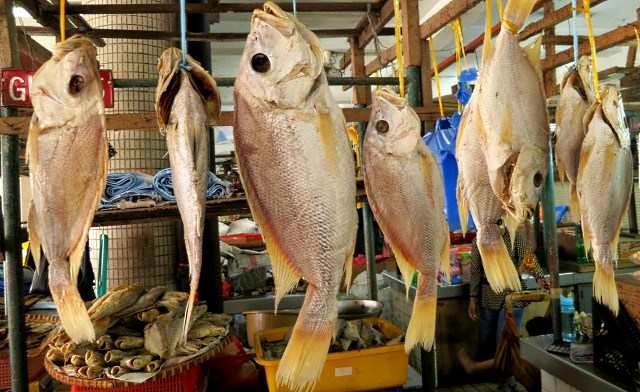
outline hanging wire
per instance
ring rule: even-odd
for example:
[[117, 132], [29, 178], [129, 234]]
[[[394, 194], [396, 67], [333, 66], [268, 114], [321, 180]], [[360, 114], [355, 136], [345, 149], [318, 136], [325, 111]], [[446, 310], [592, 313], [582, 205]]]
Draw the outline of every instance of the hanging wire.
[[[590, 0], [583, 0], [583, 8], [576, 8], [577, 11], [581, 11], [585, 14], [588, 30], [588, 34], [590, 46], [592, 61], [592, 72], [596, 97], [596, 102], [601, 102], [598, 79], [595, 40], [592, 24], [590, 8]], [[576, 52], [575, 48], [573, 52]]]
[[399, 0], [393, 0], [394, 9], [395, 25], [396, 54], [398, 66], [399, 82], [400, 96], [404, 98], [404, 77], [403, 62], [402, 53], [401, 30], [400, 11], [400, 7]]
[[59, 17], [60, 23], [60, 31], [61, 41], [65, 41], [66, 37], [66, 0], [60, 0], [59, 7], [60, 5], [60, 13]]
[[[381, 70], [383, 66], [382, 63], [380, 46], [381, 44], [375, 28], [375, 26], [371, 17], [370, 8], [371, 10], [371, 3], [367, 3], [367, 16], [369, 23], [371, 27], [374, 43], [374, 47], [376, 52], [376, 56], [378, 61], [378, 70]], [[376, 92], [378, 88], [376, 85]]]
[[444, 113], [442, 99], [440, 84], [438, 68], [435, 52], [434, 46], [433, 37], [429, 37], [430, 45], [431, 56], [436, 84], [438, 94], [438, 98], [440, 113], [441, 117], [444, 117]]
[[36, 66], [31, 47], [30, 46], [29, 37], [26, 31], [23, 19], [24, 18], [20, 17], [18, 19], [20, 24], [22, 28], [22, 32], [24, 36], [26, 46], [27, 46], [28, 51], [30, 60], [31, 60], [31, 65], [32, 69], [36, 69]]
[[297, 9], [296, 0], [293, 0], [292, 4], [293, 8], [293, 13], [294, 17], [297, 17]]
[[577, 22], [577, 0], [572, 0], [572, 18], [573, 36], [574, 58], [574, 67], [576, 67], [577, 69], [579, 53], [578, 55], [578, 49], [579, 41], [578, 43]]
[[186, 32], [187, 28], [186, 23], [186, 0], [180, 0], [180, 12], [181, 34], [181, 41], [182, 61], [180, 66], [185, 69], [191, 68], [187, 66], [187, 61], [186, 57], [187, 49]]

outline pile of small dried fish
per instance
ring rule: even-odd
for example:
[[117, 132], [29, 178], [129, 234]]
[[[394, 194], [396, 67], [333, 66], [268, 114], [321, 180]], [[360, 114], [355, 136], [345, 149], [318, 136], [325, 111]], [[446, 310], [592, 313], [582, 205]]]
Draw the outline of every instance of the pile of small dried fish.
[[[381, 330], [379, 325], [374, 323], [365, 322], [359, 319], [355, 320], [347, 320], [339, 319], [335, 326], [333, 339], [329, 348], [329, 353], [364, 349], [382, 346], [388, 346], [402, 343], [403, 336], [401, 333], [397, 335], [387, 338]], [[280, 359], [282, 356], [291, 336], [293, 330], [291, 327], [285, 335], [283, 340], [271, 342], [262, 342], [263, 355], [265, 359], [269, 360]]]
[[140, 283], [118, 286], [96, 301], [88, 312], [91, 318], [98, 337], [95, 342], [73, 343], [64, 332], [53, 338], [46, 356], [47, 360], [57, 366], [57, 370], [69, 376], [88, 379], [103, 378], [114, 378], [130, 372], [156, 372], [168, 359], [195, 354], [201, 350], [216, 344], [226, 335], [231, 316], [224, 314], [213, 314], [207, 311], [207, 306], [202, 303], [196, 303], [188, 327], [186, 343], [182, 344], [181, 338], [183, 333], [184, 315], [189, 297], [189, 293], [167, 291], [165, 286], [158, 286], [145, 291]]
[[[26, 320], [25, 325], [27, 348], [28, 350], [37, 349], [41, 346], [48, 336], [51, 331], [56, 327], [56, 323], [38, 322], [30, 320]], [[5, 319], [0, 321], [0, 358], [8, 358], [9, 354], [8, 321]]]

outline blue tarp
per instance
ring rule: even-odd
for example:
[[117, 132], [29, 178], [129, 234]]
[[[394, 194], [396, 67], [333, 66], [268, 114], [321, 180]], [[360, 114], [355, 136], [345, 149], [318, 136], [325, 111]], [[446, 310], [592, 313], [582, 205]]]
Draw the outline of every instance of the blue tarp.
[[99, 208], [116, 208], [116, 203], [123, 200], [136, 201], [141, 198], [157, 198], [158, 195], [153, 186], [153, 176], [148, 174], [133, 172], [114, 172], [108, 174], [104, 193], [99, 204]]
[[[176, 199], [173, 190], [173, 183], [171, 175], [171, 168], [167, 168], [158, 172], [153, 179], [153, 186], [162, 199], [168, 201], [175, 201]], [[229, 183], [221, 180], [210, 171], [208, 174], [208, 180], [207, 199], [219, 199], [228, 197], [229, 193]]]

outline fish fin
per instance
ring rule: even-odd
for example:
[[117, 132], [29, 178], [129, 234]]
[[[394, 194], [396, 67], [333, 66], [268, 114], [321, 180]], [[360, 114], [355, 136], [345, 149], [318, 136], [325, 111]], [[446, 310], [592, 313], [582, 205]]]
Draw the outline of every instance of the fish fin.
[[530, 14], [537, 0], [508, 0], [508, 1], [503, 13], [503, 24], [505, 24], [505, 20], [509, 24], [513, 25], [516, 29], [513, 33], [515, 34], [523, 26]]
[[221, 110], [221, 100], [219, 91], [216, 83], [212, 76], [203, 68], [199, 62], [195, 60], [189, 55], [186, 55], [187, 63], [191, 70], [189, 73], [189, 78], [192, 84], [203, 100], [206, 115], [211, 126], [214, 126], [218, 124]]
[[620, 144], [624, 147], [629, 146], [629, 128], [628, 130], [624, 109], [624, 105], [619, 92], [613, 85], [606, 85], [602, 94], [602, 105], [603, 117], [606, 123], [608, 123]]
[[267, 248], [271, 259], [273, 271], [273, 275], [275, 287], [275, 310], [277, 311], [280, 300], [296, 286], [300, 279], [300, 276], [294, 268], [278, 242], [274, 240], [270, 234], [270, 230], [265, 227], [261, 227]]
[[619, 307], [619, 302], [617, 290], [614, 279], [614, 275], [613, 266], [611, 260], [611, 251], [608, 246], [603, 246], [598, 248], [594, 255], [596, 267], [593, 279], [593, 288], [594, 296], [598, 302], [608, 307], [616, 317], [618, 315]]
[[599, 102], [595, 101], [589, 106], [589, 107], [586, 111], [583, 117], [582, 126], [585, 137], [586, 136], [588, 132], [589, 125], [593, 118], [597, 109], [601, 104]]
[[[336, 145], [336, 139], [334, 123], [330, 112], [324, 108], [320, 107], [321, 105], [317, 103], [315, 112], [317, 129], [319, 133], [321, 149], [326, 158], [325, 161], [330, 162], [339, 162]], [[329, 173], [328, 174], [332, 179], [337, 178], [338, 173]], [[346, 130], [346, 127], [342, 128]]]
[[450, 240], [447, 232], [445, 243], [443, 245], [440, 256], [440, 270], [444, 273], [447, 280], [450, 280], [451, 275], [450, 268], [451, 264], [450, 257]]
[[570, 195], [570, 209], [572, 218], [575, 222], [579, 224], [581, 220], [580, 213], [580, 205], [577, 193], [576, 185], [575, 184], [571, 184]]
[[618, 247], [620, 232], [620, 228], [618, 228], [615, 235], [612, 240], [611, 244], [610, 245], [611, 252], [612, 254], [613, 262], [617, 263], [619, 256], [618, 251]]
[[494, 224], [490, 224], [479, 229], [477, 237], [477, 245], [481, 256], [483, 267], [489, 283], [493, 291], [499, 293], [507, 289], [518, 291], [522, 289], [520, 279], [503, 240], [499, 227]]
[[594, 85], [591, 57], [582, 55], [584, 56], [579, 57], [577, 70], [580, 77], [580, 81], [585, 92], [587, 98], [587, 102], [591, 103], [595, 101], [595, 89]]
[[566, 177], [566, 173], [564, 167], [565, 166], [557, 161], [557, 155], [556, 157], [556, 165], [558, 172], [559, 178], [562, 184], [563, 183], [564, 183]]
[[26, 161], [31, 168], [37, 167], [38, 163], [38, 137], [41, 131], [39, 119], [36, 113], [34, 113], [31, 119], [28, 134], [26, 149]]
[[535, 40], [523, 48], [522, 49], [524, 54], [527, 58], [534, 68], [541, 84], [543, 83], [543, 77], [542, 72], [541, 61], [540, 57], [541, 49], [542, 34], [540, 34]]
[[[417, 294], [414, 301], [412, 313], [405, 337], [405, 352], [408, 353], [417, 345], [430, 352], [433, 347], [435, 334], [437, 299], [437, 290], [431, 290], [432, 294], [426, 297]], [[419, 272], [417, 286], [422, 288], [427, 282], [426, 276]], [[416, 292], [424, 291], [421, 289]]]
[[350, 287], [352, 281], [353, 259], [353, 255], [355, 248], [355, 241], [354, 244], [353, 248], [350, 253], [348, 253], [344, 266], [344, 272], [345, 280], [346, 292], [349, 293]]
[[591, 249], [591, 241], [590, 230], [588, 222], [581, 217], [581, 224], [583, 240], [585, 249], [585, 253], [589, 254], [588, 253]]
[[515, 242], [515, 238], [518, 226], [518, 222], [516, 218], [511, 214], [506, 212], [502, 218], [509, 233], [512, 249], [513, 247]]
[[61, 323], [69, 337], [75, 342], [95, 340], [95, 332], [83, 301], [77, 289], [77, 285], [70, 280], [68, 261], [61, 259], [55, 259], [49, 261], [49, 284], [52, 296], [54, 300]]
[[[315, 286], [309, 285], [307, 291], [304, 302], [293, 330], [290, 341], [286, 348], [278, 366], [276, 377], [276, 385], [287, 385], [291, 391], [309, 391], [313, 389], [321, 374], [328, 352], [337, 318], [337, 300], [335, 295], [326, 295], [318, 290]], [[319, 316], [315, 314], [317, 308], [327, 309], [331, 309], [323, 315]]]
[[396, 257], [396, 261], [404, 282], [406, 291], [406, 298], [408, 301], [409, 297], [410, 287], [415, 269], [404, 257], [400, 251], [400, 249], [396, 249], [392, 246], [393, 251]]
[[159, 79], [156, 91], [155, 104], [157, 119], [161, 132], [164, 133], [169, 120], [172, 105], [175, 97], [180, 87], [180, 70], [179, 66], [181, 61], [181, 51], [176, 48], [168, 48], [162, 53], [157, 67], [159, 75]]
[[463, 185], [461, 185], [461, 178], [462, 177], [458, 176], [458, 182], [456, 192], [456, 196], [457, 200], [459, 217], [463, 236], [467, 235], [466, 234], [468, 223], [469, 207], [468, 203], [466, 199], [463, 195]]
[[32, 199], [29, 207], [27, 225], [29, 236], [29, 248], [35, 263], [36, 270], [40, 275], [42, 272], [42, 252], [41, 250], [42, 242], [38, 233], [37, 230], [38, 225], [37, 220], [37, 216], [35, 204]]

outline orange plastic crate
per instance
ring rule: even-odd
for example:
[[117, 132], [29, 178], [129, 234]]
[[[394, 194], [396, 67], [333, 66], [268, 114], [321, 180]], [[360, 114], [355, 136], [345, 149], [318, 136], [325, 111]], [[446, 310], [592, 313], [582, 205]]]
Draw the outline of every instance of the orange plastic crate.
[[184, 372], [143, 383], [139, 385], [124, 387], [117, 387], [105, 389], [74, 386], [70, 387], [72, 392], [96, 391], [115, 392], [196, 392], [200, 378], [201, 370], [200, 365], [197, 365]]
[[[40, 354], [27, 358], [28, 374], [28, 381], [31, 382], [38, 380], [45, 372], [45, 368], [44, 361], [47, 350], [45, 348]], [[0, 358], [0, 389], [11, 388], [12, 385], [11, 380], [10, 358]]]

